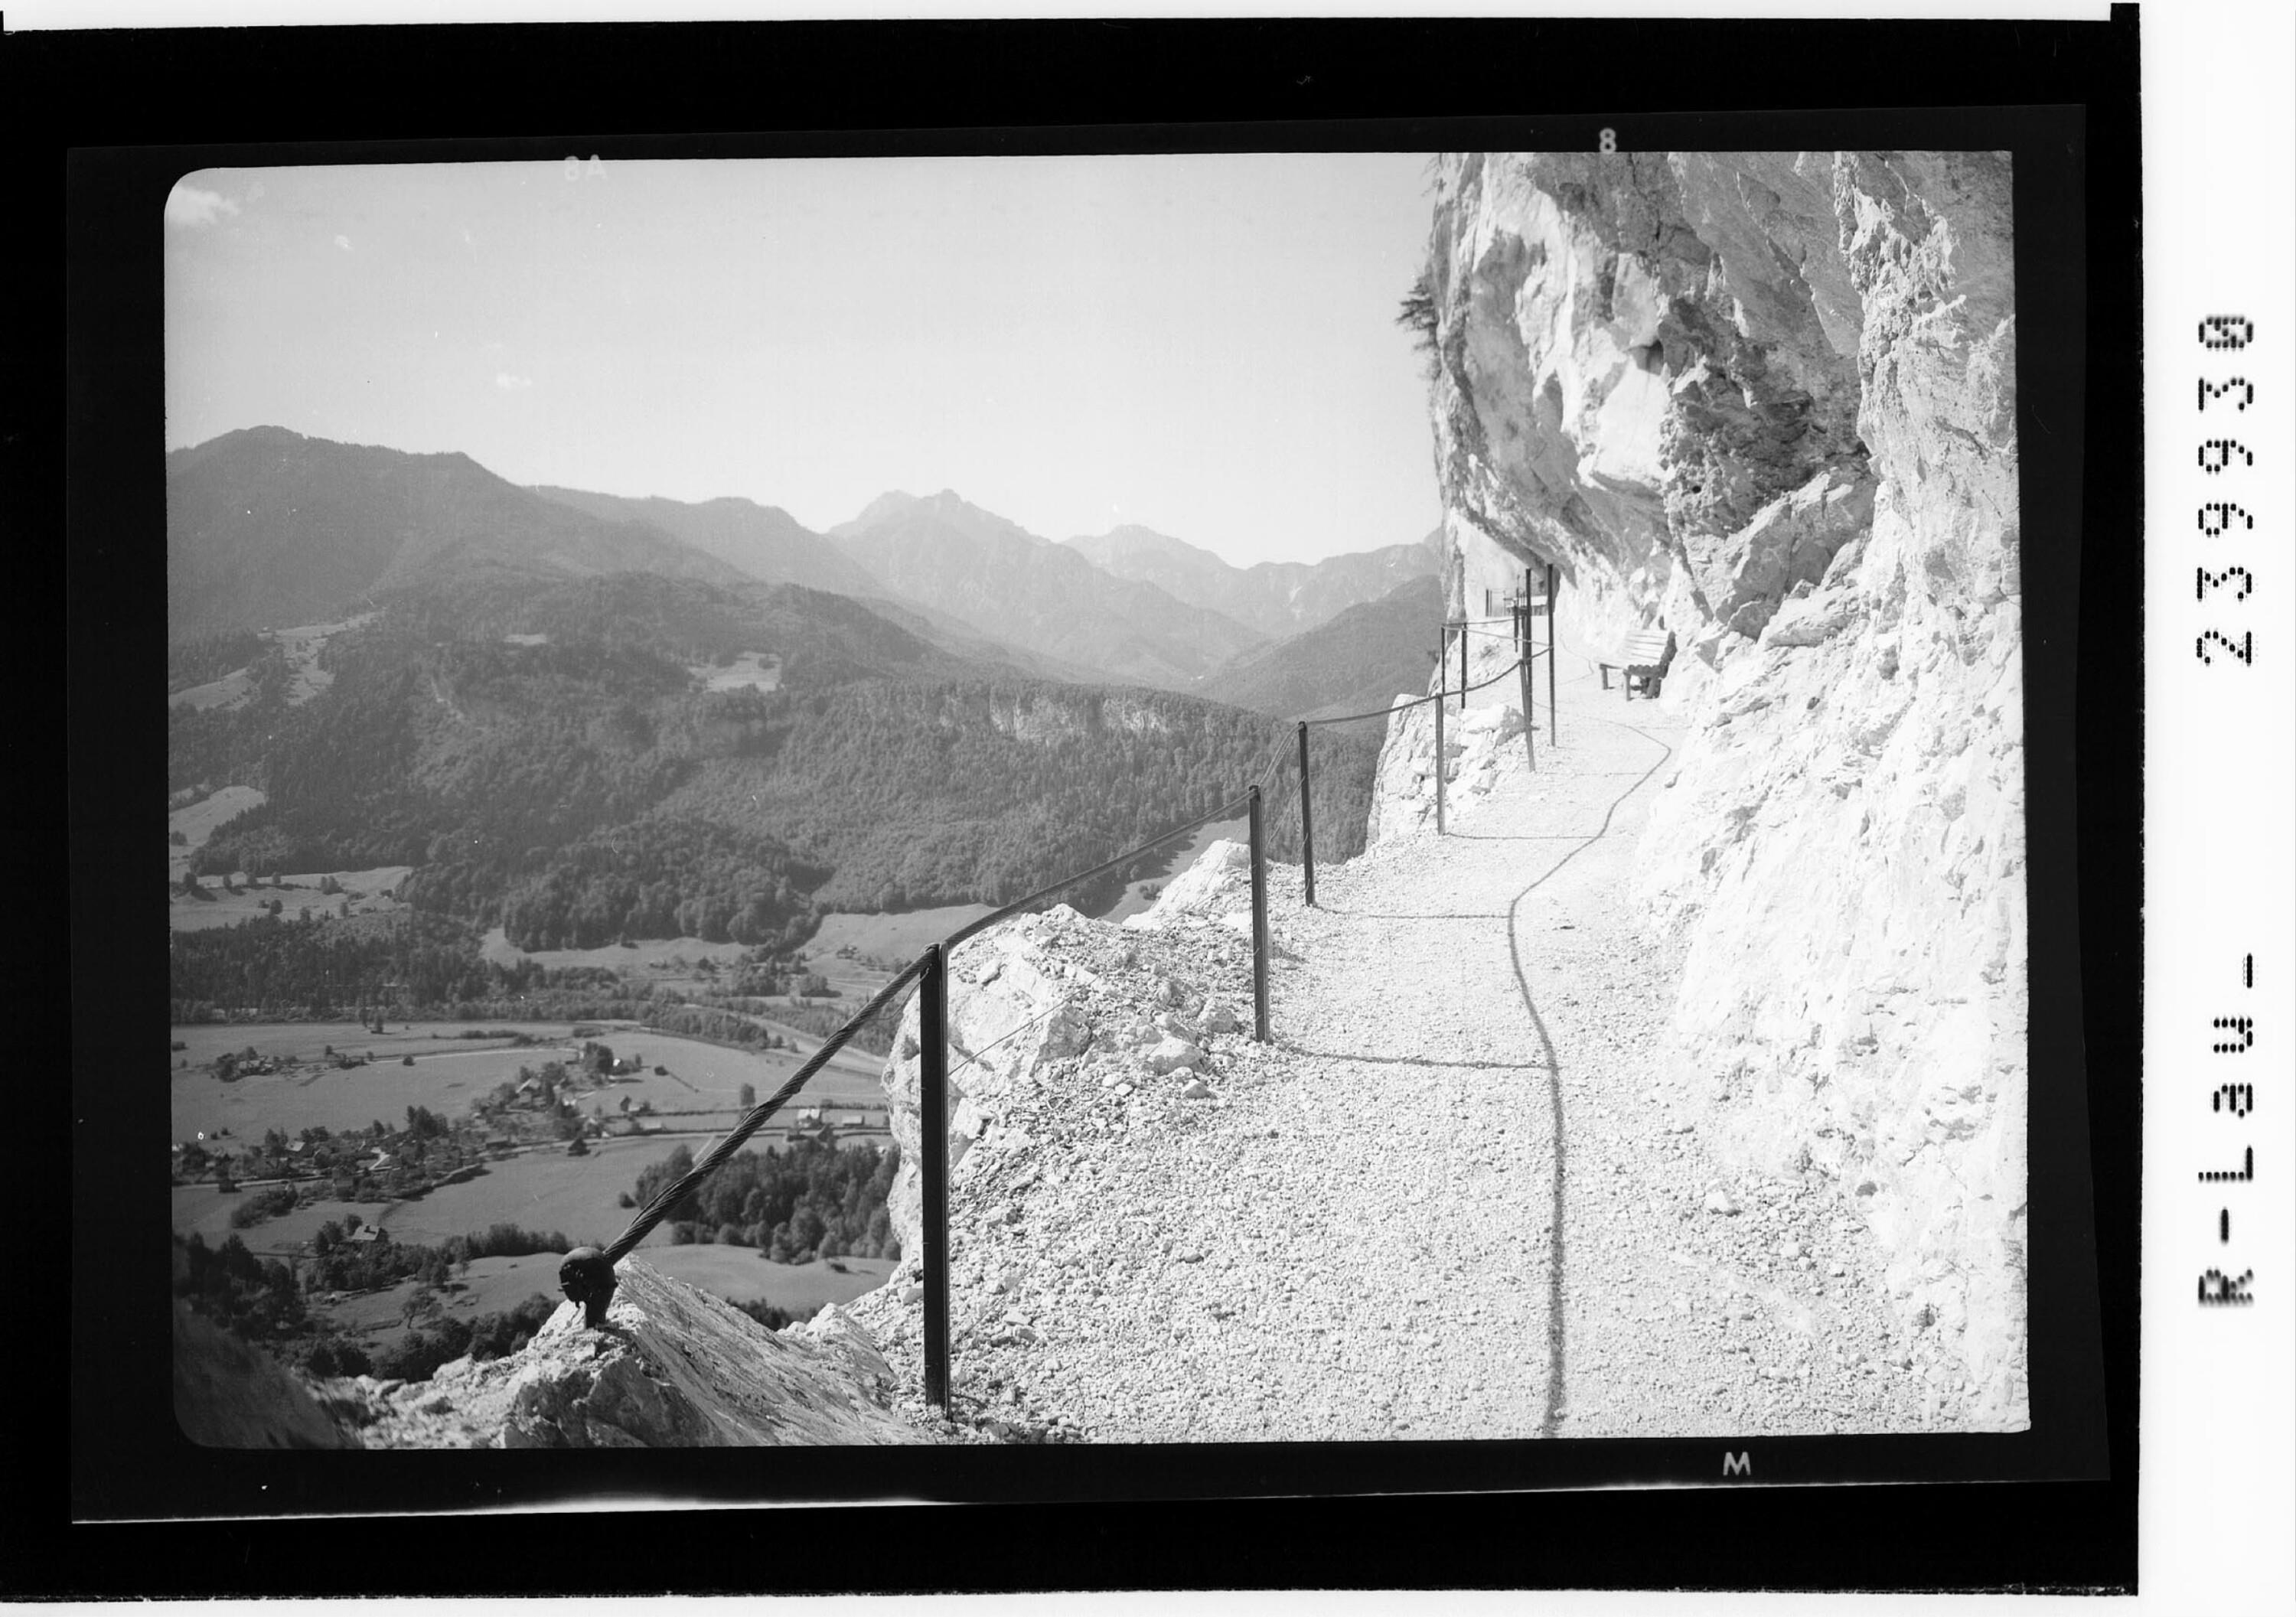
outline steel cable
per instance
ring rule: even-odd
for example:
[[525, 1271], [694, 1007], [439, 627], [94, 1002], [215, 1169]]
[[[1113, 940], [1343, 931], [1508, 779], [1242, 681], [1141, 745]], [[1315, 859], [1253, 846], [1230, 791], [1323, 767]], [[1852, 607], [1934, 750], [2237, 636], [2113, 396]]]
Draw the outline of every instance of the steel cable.
[[1515, 663], [1511, 663], [1488, 678], [1473, 685], [1466, 686], [1464, 692], [1456, 691], [1445, 694], [1455, 696], [1487, 688], [1499, 680], [1515, 673], [1523, 660], [1519, 658]]
[[1113, 870], [1149, 851], [1216, 820], [1229, 818], [1248, 805], [1248, 793], [1226, 802], [1218, 808], [1174, 827], [1151, 840], [1089, 869], [1067, 876], [961, 928], [946, 939], [945, 947], [949, 950], [985, 929], [1072, 886]]
[[1388, 718], [1427, 702], [1440, 700], [1456, 693], [1446, 691], [1414, 698], [1383, 710], [1369, 710], [1357, 714], [1302, 720], [1311, 726], [1316, 726], [1358, 721], [1374, 718]]
[[[1463, 694], [1459, 689], [1447, 689], [1395, 704], [1389, 709], [1371, 710], [1356, 714], [1300, 720], [1310, 726], [1358, 721], [1374, 718], [1387, 718], [1426, 703], [1456, 697]], [[1516, 664], [1510, 664], [1498, 673], [1485, 680], [1465, 687], [1467, 694], [1486, 688], [1516, 671]], [[1517, 659], [1519, 662], [1533, 660], [1527, 657]]]

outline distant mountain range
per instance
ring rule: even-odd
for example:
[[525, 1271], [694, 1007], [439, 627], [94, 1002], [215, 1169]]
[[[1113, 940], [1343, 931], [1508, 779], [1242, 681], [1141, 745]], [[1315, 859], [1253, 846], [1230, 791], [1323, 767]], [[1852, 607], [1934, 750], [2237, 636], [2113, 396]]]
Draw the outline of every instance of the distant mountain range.
[[1263, 636], [1219, 613], [1182, 602], [1153, 585], [1113, 578], [1071, 548], [1054, 544], [946, 490], [927, 498], [890, 493], [873, 502], [857, 519], [831, 529], [832, 538], [899, 597], [931, 603], [998, 641], [1100, 670], [1101, 677], [1184, 690], [1234, 656], [1261, 644]]
[[[252, 785], [264, 800], [217, 829], [196, 859], [208, 873], [414, 867], [400, 890], [412, 918], [381, 984], [423, 979], [432, 999], [470, 1001], [484, 984], [475, 940], [496, 924], [520, 948], [594, 947], [623, 938], [695, 935], [778, 951], [800, 945], [820, 912], [1010, 899], [1217, 804], [1242, 781], [1277, 771], [1267, 800], [1278, 858], [1297, 844], [1291, 717], [1342, 702], [1376, 707], [1423, 677], [1435, 585], [1423, 577], [1283, 643], [1145, 579], [1121, 578], [955, 495], [887, 495], [827, 536], [741, 499], [694, 505], [513, 486], [461, 455], [412, 455], [255, 428], [168, 456], [170, 690], [246, 673], [243, 701], [170, 705], [167, 770], [170, 798]], [[1380, 738], [1372, 726], [1316, 733], [1317, 795], [1335, 856], [1357, 845]], [[328, 681], [305, 691], [288, 677], [289, 645], [256, 629], [322, 623]], [[247, 945], [332, 960], [338, 918], [277, 925]]]
[[1234, 567], [1206, 550], [1138, 526], [1056, 544], [946, 490], [926, 497], [890, 492], [825, 535], [808, 529], [784, 511], [736, 497], [692, 503], [509, 483], [462, 454], [414, 455], [258, 426], [168, 455], [168, 637], [171, 645], [232, 631], [331, 620], [406, 593], [439, 586], [475, 599], [495, 588], [639, 572], [740, 591], [789, 585], [843, 596], [961, 661], [1064, 682], [1138, 684], [1191, 692], [1299, 690], [1307, 676], [1276, 671], [1314, 666], [1349, 693], [1389, 677], [1378, 661], [1345, 669], [1345, 642], [1321, 643], [1300, 659], [1267, 662], [1278, 644], [1438, 570], [1436, 550], [1425, 541], [1308, 562]]
[[538, 485], [532, 492], [604, 520], [647, 524], [745, 574], [767, 583], [788, 583], [861, 598], [882, 593], [882, 584], [825, 538], [801, 525], [785, 511], [737, 497], [723, 497], [693, 505], [660, 497], [636, 498]]
[[534, 493], [601, 518], [646, 523], [766, 584], [795, 584], [847, 596], [960, 656], [984, 662], [1009, 664], [1037, 677], [1089, 683], [1107, 677], [1104, 669], [1046, 655], [996, 640], [972, 621], [952, 614], [936, 603], [897, 595], [883, 580], [852, 558], [838, 543], [800, 524], [785, 511], [734, 497], [692, 504], [656, 497], [637, 498], [537, 485]]
[[166, 488], [168, 637], [173, 642], [229, 630], [316, 622], [355, 609], [391, 590], [464, 576], [496, 574], [571, 578], [640, 570], [727, 586], [744, 578], [734, 567], [642, 522], [606, 520], [541, 497], [498, 477], [460, 453], [419, 455], [308, 438], [277, 427], [259, 427], [234, 432], [168, 456]]
[[1064, 542], [1103, 570], [1117, 578], [1154, 585], [1179, 601], [1222, 614], [1272, 640], [1281, 640], [1325, 623], [1351, 606], [1381, 598], [1408, 579], [1434, 577], [1440, 571], [1439, 528], [1420, 542], [1335, 556], [1316, 562], [1262, 562], [1247, 569], [1234, 567], [1210, 551], [1138, 525], [1125, 525], [1101, 536], [1073, 538]]
[[1424, 692], [1431, 669], [1435, 631], [1443, 616], [1439, 580], [1427, 576], [1412, 579], [1377, 600], [1353, 605], [1316, 628], [1238, 659], [1205, 681], [1199, 694], [1215, 701], [1280, 717], [1315, 718], [1386, 709], [1398, 694]]

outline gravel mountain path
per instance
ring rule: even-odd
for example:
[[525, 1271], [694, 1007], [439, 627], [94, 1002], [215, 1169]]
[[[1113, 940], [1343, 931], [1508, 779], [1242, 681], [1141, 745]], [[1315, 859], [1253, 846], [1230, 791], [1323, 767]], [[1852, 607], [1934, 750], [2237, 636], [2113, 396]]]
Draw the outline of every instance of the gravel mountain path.
[[[1647, 808], [1670, 778], [1682, 729], [1660, 705], [1625, 700], [1565, 648], [1558, 745], [1550, 741], [1542, 673], [1535, 774], [1515, 759], [1487, 796], [1457, 808], [1446, 836], [1423, 835], [1318, 871], [1318, 907], [1306, 907], [1297, 868], [1272, 867], [1272, 1044], [1223, 1040], [1215, 1096], [1128, 1087], [1081, 1129], [1065, 1101], [1013, 1113], [1048, 1154], [973, 1198], [986, 1211], [955, 1240], [958, 1408], [1005, 1431], [1106, 1441], [1418, 1440], [1908, 1430], [1924, 1424], [1909, 1344], [1891, 1331], [1871, 1238], [1818, 1178], [1732, 1183], [1700, 1145], [1694, 1099], [1667, 1088], [1668, 1026], [1682, 950], [1637, 937], [1627, 880]], [[1248, 989], [1248, 948], [1210, 927], [1185, 945]], [[880, 1304], [888, 1357], [914, 1375], [916, 1337]], [[1470, 701], [1507, 703], [1518, 687], [1504, 679]]]

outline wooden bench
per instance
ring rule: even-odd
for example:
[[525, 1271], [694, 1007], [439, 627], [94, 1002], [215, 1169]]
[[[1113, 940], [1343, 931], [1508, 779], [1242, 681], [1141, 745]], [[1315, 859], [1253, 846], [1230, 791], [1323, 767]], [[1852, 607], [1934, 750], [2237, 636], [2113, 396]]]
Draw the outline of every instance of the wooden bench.
[[1614, 668], [1621, 670], [1627, 700], [1631, 700], [1638, 683], [1647, 699], [1657, 695], [1671, 659], [1669, 633], [1663, 629], [1646, 629], [1631, 634], [1626, 640], [1623, 662], [1598, 662], [1603, 690], [1610, 689], [1610, 676]]

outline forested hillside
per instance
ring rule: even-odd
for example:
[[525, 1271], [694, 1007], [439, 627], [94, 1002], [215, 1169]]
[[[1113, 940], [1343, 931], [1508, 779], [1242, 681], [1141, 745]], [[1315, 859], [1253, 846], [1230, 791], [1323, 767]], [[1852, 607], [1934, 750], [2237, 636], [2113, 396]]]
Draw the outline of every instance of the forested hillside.
[[1378, 600], [1350, 607], [1328, 622], [1270, 648], [1247, 653], [1208, 678], [1202, 694], [1214, 700], [1274, 714], [1316, 717], [1383, 709], [1398, 694], [1427, 690], [1443, 614], [1439, 580], [1428, 577], [1413, 579]]
[[[1218, 807], [1268, 775], [1264, 817], [1275, 857], [1298, 858], [1296, 734], [1291, 725], [1201, 699], [1145, 690], [1113, 691], [1054, 685], [876, 681], [765, 703], [789, 726], [780, 743], [708, 760], [664, 807], [730, 825], [762, 821], [835, 873], [816, 896], [824, 908], [873, 910], [967, 901], [1004, 902]], [[1378, 737], [1317, 734], [1311, 738], [1322, 853], [1341, 858], [1359, 850]]]
[[[423, 914], [480, 928], [499, 924], [520, 948], [596, 947], [627, 938], [692, 935], [786, 950], [805, 939], [818, 912], [1009, 899], [1211, 808], [1269, 775], [1267, 823], [1277, 857], [1297, 858], [1295, 734], [1287, 723], [1189, 696], [1010, 679], [950, 655], [850, 601], [793, 587], [729, 591], [686, 580], [627, 575], [543, 586], [505, 579], [393, 598], [373, 621], [336, 636], [321, 655], [333, 683], [298, 707], [268, 678], [238, 710], [170, 710], [169, 790], [245, 783], [269, 800], [222, 827], [196, 855], [197, 870], [259, 873], [414, 866], [400, 894]], [[1316, 735], [1320, 852], [1341, 858], [1359, 845], [1377, 736]], [[747, 652], [780, 658], [781, 688], [707, 691], [695, 672]]]

